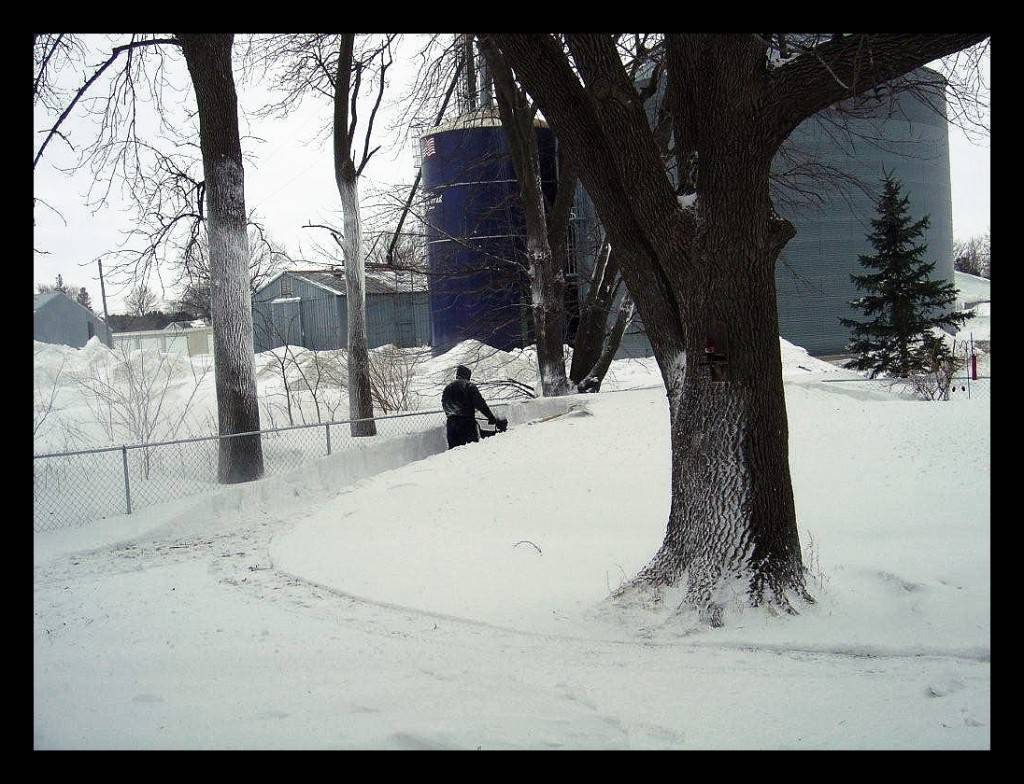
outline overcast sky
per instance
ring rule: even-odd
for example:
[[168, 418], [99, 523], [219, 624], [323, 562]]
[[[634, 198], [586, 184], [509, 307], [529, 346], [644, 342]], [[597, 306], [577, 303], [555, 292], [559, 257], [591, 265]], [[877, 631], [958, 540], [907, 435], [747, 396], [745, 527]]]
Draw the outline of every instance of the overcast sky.
[[[245, 171], [246, 207], [255, 210], [274, 239], [283, 244], [293, 257], [324, 260], [314, 246], [330, 246], [323, 231], [301, 228], [306, 222], [341, 224], [329, 140], [317, 140], [317, 131], [330, 119], [329, 105], [323, 100], [309, 99], [300, 112], [284, 120], [261, 120], [252, 114], [268, 95], [261, 86], [239, 81], [244, 153], [253, 157]], [[38, 204], [35, 209], [34, 248], [34, 284], [53, 283], [59, 273], [66, 283], [87, 287], [96, 311], [102, 311], [96, 258], [118, 246], [131, 222], [115, 192], [111, 206], [93, 213], [84, 202], [93, 178], [85, 171], [69, 177], [56, 168], [68, 166], [75, 158], [67, 146], [55, 140], [34, 173], [34, 194], [60, 213]], [[949, 139], [954, 237], [964, 239], [988, 231], [990, 222], [990, 152], [987, 138], [983, 144], [971, 143], [958, 128], [950, 127]], [[396, 112], [388, 106], [376, 124], [374, 144], [383, 145], [366, 170], [361, 188], [364, 198], [379, 190], [388, 198], [404, 199], [415, 175], [413, 143], [400, 147], [391, 140], [398, 135], [389, 129]], [[78, 147], [90, 139], [93, 120], [80, 112], [68, 121], [69, 140]], [[402, 48], [389, 92], [396, 101], [414, 66]], [[177, 293], [176, 280], [165, 273], [150, 283], [160, 296], [173, 300]], [[124, 288], [107, 281], [107, 300], [109, 312], [123, 312]], [[188, 76], [180, 54], [168, 74], [188, 85]], [[155, 111], [150, 107], [140, 108], [140, 122], [155, 130]], [[35, 130], [47, 128], [53, 122], [37, 109], [35, 113]], [[181, 93], [180, 100], [192, 105], [194, 98], [188, 88]], [[81, 84], [81, 73], [66, 74], [71, 84]], [[37, 149], [41, 136], [37, 132], [33, 147]]]

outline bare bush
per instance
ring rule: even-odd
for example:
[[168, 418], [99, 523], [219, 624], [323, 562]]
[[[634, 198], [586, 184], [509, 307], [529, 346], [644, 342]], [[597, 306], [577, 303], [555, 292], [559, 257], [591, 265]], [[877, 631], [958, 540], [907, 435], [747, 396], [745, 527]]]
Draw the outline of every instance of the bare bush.
[[[111, 351], [111, 362], [94, 363], [86, 370], [75, 373], [72, 378], [80, 388], [87, 406], [111, 443], [125, 439], [144, 444], [175, 438], [194, 402], [199, 387], [209, 373], [211, 365], [204, 363], [198, 367], [190, 357], [188, 361], [192, 377], [183, 381], [189, 385], [188, 394], [176, 416], [166, 409], [169, 402], [167, 391], [182, 384], [181, 376], [175, 372], [175, 355], [135, 350], [125, 344]], [[151, 454], [149, 449], [142, 448], [144, 478], [150, 477]]]
[[[317, 423], [323, 422], [325, 412], [327, 421], [333, 421], [342, 402], [341, 395], [346, 389], [347, 375], [347, 353], [342, 350], [323, 351], [312, 349], [305, 349], [297, 354], [293, 346], [285, 345], [286, 357], [297, 373], [306, 391], [312, 399]], [[303, 423], [307, 422], [300, 398], [298, 408]], [[331, 394], [338, 391], [337, 397]]]
[[[33, 393], [33, 438], [39, 434], [44, 424], [57, 409], [55, 405], [58, 388], [68, 359], [64, 356], [58, 369], [51, 379], [42, 378], [40, 373], [36, 372]], [[36, 360], [45, 349], [38, 349], [33, 353]]]
[[952, 351], [939, 337], [928, 335], [920, 351], [925, 360], [922, 370], [912, 373], [904, 380], [915, 396], [925, 400], [949, 400], [950, 390], [954, 377], [966, 366], [966, 360], [956, 355], [957, 342], [953, 342]]
[[272, 370], [273, 374], [281, 379], [281, 391], [264, 391], [264, 403], [272, 429], [277, 427], [276, 419], [274, 415], [274, 399], [280, 397], [284, 398], [284, 411], [288, 420], [287, 424], [291, 426], [295, 424], [292, 405], [293, 397], [288, 373], [289, 357], [287, 351], [272, 350], [260, 355], [265, 357], [266, 367]]
[[411, 406], [411, 394], [412, 382], [420, 365], [430, 357], [429, 350], [403, 350], [394, 345], [387, 345], [369, 351], [369, 369], [372, 397], [378, 409], [384, 414], [399, 411], [408, 410]]

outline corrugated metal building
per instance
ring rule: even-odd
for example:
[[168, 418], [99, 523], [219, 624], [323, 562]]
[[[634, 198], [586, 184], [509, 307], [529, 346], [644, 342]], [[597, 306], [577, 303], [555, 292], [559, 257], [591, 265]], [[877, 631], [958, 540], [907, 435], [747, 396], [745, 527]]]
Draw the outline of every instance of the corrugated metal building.
[[[288, 344], [316, 350], [328, 350], [347, 347], [347, 310], [345, 277], [342, 268], [330, 270], [286, 270], [273, 277], [253, 294], [254, 349], [257, 353]], [[431, 345], [431, 325], [428, 293], [421, 277], [407, 273], [366, 272], [366, 328], [369, 348], [392, 344], [402, 347]]]
[[112, 332], [103, 319], [63, 293], [58, 291], [34, 295], [34, 339], [42, 342], [67, 345], [76, 348], [84, 347], [89, 339], [96, 335], [108, 347], [112, 345]]
[[117, 333], [112, 333], [113, 347], [127, 347], [131, 349], [141, 349], [180, 354], [191, 357], [213, 354], [213, 330], [210, 326], [192, 327], [180, 327], [181, 322], [176, 322], [161, 330], [151, 330]]

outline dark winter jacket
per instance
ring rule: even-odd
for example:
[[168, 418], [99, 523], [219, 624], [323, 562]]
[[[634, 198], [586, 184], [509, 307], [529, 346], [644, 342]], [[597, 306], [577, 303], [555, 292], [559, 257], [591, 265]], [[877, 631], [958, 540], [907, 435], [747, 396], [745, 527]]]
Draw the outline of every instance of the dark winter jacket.
[[446, 386], [442, 395], [442, 407], [447, 417], [456, 417], [475, 418], [475, 411], [481, 412], [487, 419], [488, 423], [494, 423], [496, 419], [484, 400], [476, 385], [464, 378], [458, 378]]

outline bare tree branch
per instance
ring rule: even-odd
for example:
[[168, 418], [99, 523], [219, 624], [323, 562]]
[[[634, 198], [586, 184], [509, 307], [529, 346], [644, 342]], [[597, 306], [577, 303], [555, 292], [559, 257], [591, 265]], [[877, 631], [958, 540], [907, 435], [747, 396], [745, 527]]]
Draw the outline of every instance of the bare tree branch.
[[37, 165], [49, 143], [78, 103], [83, 98], [90, 88], [102, 75], [121, 55], [143, 47], [156, 46], [167, 44], [180, 46], [180, 42], [175, 38], [155, 38], [136, 41], [114, 48], [111, 54], [85, 82], [78, 90], [71, 101], [51, 128], [35, 156], [33, 162], [33, 169]]
[[768, 74], [769, 114], [779, 144], [797, 124], [821, 110], [846, 98], [851, 98], [927, 64], [984, 40], [988, 34], [959, 33], [955, 34], [859, 34], [846, 36], [813, 46]]

